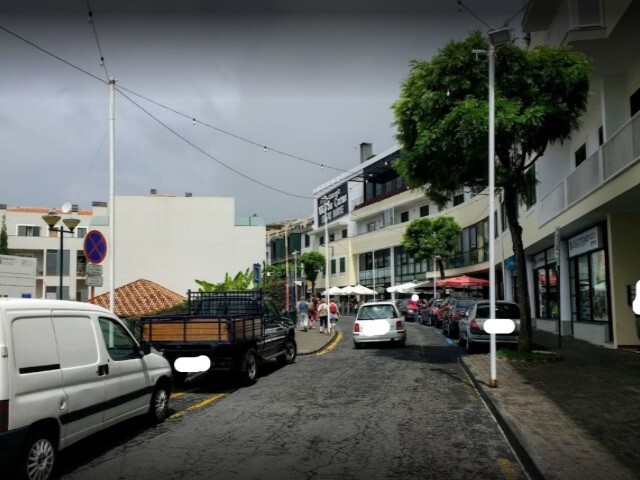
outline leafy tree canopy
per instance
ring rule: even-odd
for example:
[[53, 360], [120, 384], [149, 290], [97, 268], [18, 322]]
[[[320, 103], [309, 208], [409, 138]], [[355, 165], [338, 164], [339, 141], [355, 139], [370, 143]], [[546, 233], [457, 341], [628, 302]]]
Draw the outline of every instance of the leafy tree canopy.
[[[479, 32], [474, 32], [466, 40], [448, 42], [431, 61], [412, 61], [409, 75], [403, 82], [400, 97], [393, 106], [402, 152], [394, 166], [412, 188], [423, 188], [429, 197], [442, 207], [462, 186], [486, 185], [488, 165], [488, 70], [486, 62], [477, 59], [472, 50], [489, 50], [488, 40]], [[495, 69], [495, 127], [496, 187], [514, 189], [522, 201], [529, 186], [524, 176], [525, 169], [544, 153], [547, 144], [565, 140], [578, 127], [580, 118], [587, 107], [590, 64], [585, 56], [564, 46], [540, 46], [527, 51], [515, 45], [508, 45], [497, 51]]]
[[299, 259], [299, 263], [304, 264], [304, 273], [307, 280], [313, 283], [316, 281], [319, 273], [325, 266], [325, 256], [318, 252], [305, 252], [300, 255]]
[[412, 221], [407, 227], [403, 235], [402, 242], [402, 246], [415, 260], [420, 261], [427, 259], [432, 259], [437, 256], [448, 257], [456, 246], [461, 231], [460, 227], [452, 217], [444, 216], [440, 216], [432, 219], [427, 217], [423, 217]]
[[200, 287], [200, 291], [208, 292], [215, 291], [241, 291], [248, 290], [253, 283], [253, 269], [247, 268], [244, 272], [240, 271], [233, 278], [226, 272], [224, 281], [219, 283], [211, 283], [204, 280], [194, 280]]

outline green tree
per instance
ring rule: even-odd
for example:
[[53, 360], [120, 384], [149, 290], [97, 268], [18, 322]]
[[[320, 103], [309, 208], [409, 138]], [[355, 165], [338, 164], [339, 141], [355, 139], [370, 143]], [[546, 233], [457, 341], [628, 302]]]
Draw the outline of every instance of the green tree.
[[200, 291], [208, 292], [215, 291], [241, 291], [248, 290], [253, 284], [253, 273], [252, 269], [248, 268], [244, 272], [240, 271], [233, 278], [226, 272], [224, 281], [219, 283], [211, 283], [204, 280], [194, 280], [200, 287]]
[[3, 214], [2, 221], [2, 226], [0, 232], [0, 254], [4, 254], [4, 255], [8, 254], [8, 237], [6, 225], [6, 214]]
[[321, 270], [325, 267], [325, 263], [326, 259], [324, 255], [318, 252], [303, 252], [299, 258], [299, 263], [304, 265], [304, 274], [307, 280], [312, 282], [312, 292], [315, 292], [315, 283]]
[[422, 217], [414, 220], [408, 225], [404, 232], [401, 244], [411, 257], [418, 261], [440, 257], [438, 262], [440, 269], [441, 277], [444, 277], [444, 270], [443, 259], [449, 256], [456, 248], [459, 236], [462, 230], [453, 218], [448, 216], [441, 216], [433, 218]]
[[[488, 41], [478, 32], [474, 32], [466, 40], [449, 42], [429, 61], [413, 61], [407, 78], [403, 81], [400, 97], [393, 106], [402, 153], [394, 165], [410, 187], [422, 189], [437, 205], [443, 205], [464, 186], [486, 185], [488, 176], [488, 71], [486, 63], [477, 60], [473, 50], [488, 50]], [[517, 276], [518, 299], [521, 309], [520, 351], [531, 351], [532, 335], [527, 280], [521, 225], [518, 219], [519, 205], [535, 185], [535, 180], [526, 175], [528, 169], [543, 155], [548, 144], [565, 141], [577, 127], [587, 106], [591, 65], [585, 56], [564, 46], [541, 46], [526, 50], [512, 44], [500, 48], [496, 55], [495, 96], [495, 186], [502, 191], [517, 266], [521, 274]]]

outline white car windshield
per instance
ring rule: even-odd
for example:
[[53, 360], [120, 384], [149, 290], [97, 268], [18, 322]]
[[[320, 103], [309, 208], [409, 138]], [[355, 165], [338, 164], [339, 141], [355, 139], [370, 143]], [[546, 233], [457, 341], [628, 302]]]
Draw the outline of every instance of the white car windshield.
[[393, 318], [397, 318], [396, 311], [392, 305], [364, 305], [359, 309], [357, 320], [371, 320]]

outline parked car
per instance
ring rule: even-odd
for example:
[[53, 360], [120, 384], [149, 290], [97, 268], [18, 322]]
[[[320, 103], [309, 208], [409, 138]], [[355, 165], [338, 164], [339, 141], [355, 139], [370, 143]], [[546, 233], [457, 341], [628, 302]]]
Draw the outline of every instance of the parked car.
[[[490, 341], [490, 334], [484, 330], [484, 322], [489, 316], [489, 300], [479, 300], [472, 303], [459, 323], [459, 343], [466, 347], [467, 352], [471, 353], [480, 345], [484, 344], [487, 345]], [[496, 343], [513, 345], [518, 343], [520, 326], [520, 310], [517, 303], [505, 301], [496, 301], [495, 316], [496, 319], [510, 319], [514, 321], [515, 325], [515, 330], [509, 334], [496, 334]]]
[[440, 329], [443, 325], [443, 321], [446, 314], [451, 303], [455, 299], [452, 297], [446, 297], [443, 301], [438, 309], [434, 318], [435, 320], [435, 326]]
[[428, 303], [426, 308], [422, 314], [422, 324], [435, 325], [437, 312], [444, 301], [444, 299], [436, 299], [432, 298]]
[[364, 343], [379, 342], [390, 342], [398, 344], [400, 346], [404, 346], [407, 338], [404, 319], [400, 313], [395, 303], [391, 301], [382, 301], [373, 303], [366, 303], [361, 306], [354, 322], [353, 329], [353, 339], [355, 348], [360, 348]]
[[458, 338], [458, 333], [459, 331], [458, 324], [460, 320], [464, 315], [470, 305], [477, 300], [471, 298], [454, 298], [449, 305], [443, 319], [443, 330], [448, 338]]
[[167, 413], [172, 382], [170, 365], [165, 359], [139, 344], [123, 322], [109, 311], [99, 306], [72, 301], [12, 298], [1, 298], [0, 303], [0, 470], [15, 470], [6, 476], [0, 471], [0, 478], [25, 478], [46, 480], [52, 478], [59, 451], [95, 433], [131, 417], [146, 414], [155, 423], [163, 421]]
[[405, 320], [407, 319], [407, 306], [410, 300], [409, 298], [402, 298], [404, 299], [400, 299], [396, 300], [396, 305], [400, 313]]

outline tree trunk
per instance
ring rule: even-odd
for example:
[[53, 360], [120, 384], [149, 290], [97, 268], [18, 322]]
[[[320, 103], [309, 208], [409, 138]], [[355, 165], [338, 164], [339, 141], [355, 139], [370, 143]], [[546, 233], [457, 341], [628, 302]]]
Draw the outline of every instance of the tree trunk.
[[518, 351], [523, 352], [530, 352], [533, 346], [532, 337], [532, 327], [526, 265], [526, 261], [522, 238], [522, 228], [518, 220], [518, 198], [514, 188], [504, 188], [505, 202], [505, 209], [513, 244], [513, 249], [516, 261], [518, 275], [517, 276], [518, 302], [520, 309], [520, 331], [518, 347]]

